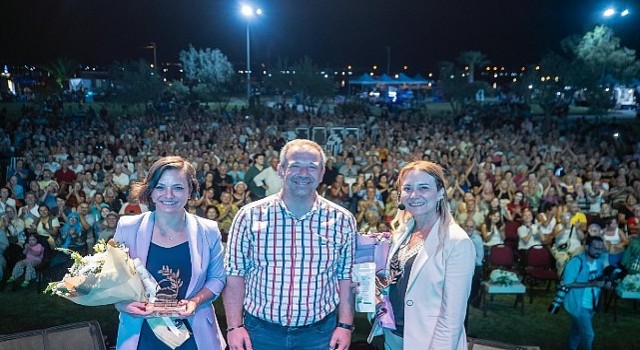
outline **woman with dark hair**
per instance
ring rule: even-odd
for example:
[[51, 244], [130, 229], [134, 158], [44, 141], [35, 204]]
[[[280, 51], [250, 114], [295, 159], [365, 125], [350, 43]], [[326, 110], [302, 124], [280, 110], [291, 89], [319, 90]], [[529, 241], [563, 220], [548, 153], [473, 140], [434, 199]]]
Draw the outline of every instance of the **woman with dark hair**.
[[78, 181], [75, 181], [68, 186], [68, 192], [66, 196], [67, 205], [74, 208], [78, 206], [80, 202], [85, 202], [87, 197], [82, 187], [82, 183]]
[[102, 208], [107, 207], [108, 207], [108, 204], [104, 202], [104, 197], [102, 193], [96, 193], [90, 201], [90, 212], [96, 222], [104, 218], [101, 214]]
[[16, 202], [12, 197], [12, 190], [8, 187], [2, 187], [0, 190], [0, 213], [4, 213], [7, 206], [8, 207], [12, 207], [16, 210]]
[[334, 183], [330, 185], [326, 198], [333, 202], [346, 208], [348, 208], [349, 204], [348, 202], [350, 197], [349, 192], [349, 184], [344, 181], [344, 176], [341, 174], [337, 174]]
[[391, 224], [393, 235], [385, 276], [379, 276], [378, 286], [383, 288], [382, 293], [387, 293], [395, 318], [395, 330], [375, 326], [372, 334], [384, 333], [386, 350], [408, 349], [467, 349], [467, 341], [463, 325], [475, 262], [475, 252], [473, 244], [465, 231], [455, 223], [450, 213], [443, 170], [439, 165], [426, 161], [416, 161], [408, 164], [401, 170], [397, 181], [400, 193], [398, 212]]
[[539, 227], [541, 243], [549, 248], [553, 242], [554, 235], [553, 234], [557, 222], [556, 217], [557, 211], [557, 207], [554, 203], [546, 202], [542, 204], [539, 212], [536, 216], [536, 220], [535, 222]]
[[62, 242], [59, 234], [60, 226], [59, 220], [50, 213], [50, 208], [44, 204], [40, 204], [38, 211], [40, 216], [37, 220], [37, 222], [35, 225], [37, 234], [45, 237], [52, 248], [59, 246]]
[[202, 195], [202, 197], [197, 200], [193, 201], [195, 202], [194, 204], [199, 207], [197, 211], [201, 211], [204, 213], [207, 207], [216, 205], [219, 203], [216, 199], [215, 193], [215, 189], [213, 186], [205, 189]]
[[200, 187], [204, 190], [215, 187], [214, 177], [215, 175], [213, 171], [207, 171], [204, 175], [204, 179], [200, 185]]
[[493, 210], [489, 212], [485, 218], [485, 222], [481, 226], [481, 233], [484, 243], [485, 250], [485, 254], [487, 257], [491, 247], [500, 244], [504, 243], [505, 235], [505, 231], [504, 224], [501, 219], [501, 215], [500, 211]]
[[[159, 288], [171, 288], [180, 306], [185, 307], [176, 320], [176, 326], [193, 334], [178, 348], [183, 349], [225, 349], [224, 340], [219, 329], [211, 302], [219, 296], [226, 283], [220, 232], [216, 222], [188, 214], [185, 210], [186, 202], [197, 195], [199, 186], [193, 166], [182, 157], [170, 156], [161, 158], [152, 165], [144, 181], [132, 185], [131, 192], [140, 202], [149, 206], [150, 211], [139, 215], [121, 217], [117, 227], [115, 240], [126, 245], [132, 258], [139, 258], [153, 277], [161, 283]], [[147, 319], [154, 312], [147, 303], [132, 301], [117, 303], [115, 308], [121, 313], [117, 344], [118, 349], [159, 349], [168, 348], [155, 335]]]
[[219, 212], [215, 205], [210, 205], [206, 207], [205, 212], [205, 218], [206, 218], [213, 221], [217, 221], [220, 216]]
[[522, 215], [524, 210], [528, 208], [528, 202], [525, 200], [523, 191], [516, 191], [513, 196], [513, 200], [506, 205], [508, 217], [510, 218], [510, 221], [514, 221], [521, 222], [522, 220]]

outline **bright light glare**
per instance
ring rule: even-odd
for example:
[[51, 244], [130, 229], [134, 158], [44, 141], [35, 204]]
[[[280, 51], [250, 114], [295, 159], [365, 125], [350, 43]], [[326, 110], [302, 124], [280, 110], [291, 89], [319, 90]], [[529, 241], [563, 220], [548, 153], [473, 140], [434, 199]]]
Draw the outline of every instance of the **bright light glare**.
[[606, 17], [610, 17], [614, 15], [615, 15], [616, 11], [612, 8], [610, 8], [606, 9], [603, 13], [604, 16]]
[[621, 12], [621, 16], [627, 16], [629, 14], [629, 10], [627, 9], [626, 9]]
[[242, 14], [247, 17], [249, 17], [253, 15], [253, 9], [252, 7], [247, 5], [243, 5], [241, 9]]
[[253, 15], [257, 15], [259, 16], [263, 14], [263, 13], [262, 9], [259, 8], [255, 9], [252, 7], [248, 5], [244, 5], [241, 7], [241, 11], [242, 15], [248, 18], [255, 16]]

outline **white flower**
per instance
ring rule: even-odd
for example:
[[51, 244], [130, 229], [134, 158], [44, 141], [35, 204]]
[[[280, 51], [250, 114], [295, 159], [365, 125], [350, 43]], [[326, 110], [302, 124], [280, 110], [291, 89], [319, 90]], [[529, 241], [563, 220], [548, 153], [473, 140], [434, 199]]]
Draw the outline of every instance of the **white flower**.
[[620, 285], [621, 286], [623, 290], [633, 292], [640, 292], [640, 274], [633, 274], [631, 275], [627, 275], [622, 281]]
[[521, 282], [517, 274], [511, 271], [502, 270], [500, 269], [496, 269], [491, 272], [490, 277], [490, 282], [494, 284], [510, 285], [516, 283]]
[[[103, 240], [99, 240], [94, 246], [94, 250], [96, 253], [92, 255], [82, 256], [79, 253], [68, 249], [58, 248], [56, 249], [70, 255], [74, 262], [72, 266], [68, 269], [68, 273], [63, 278], [83, 276], [88, 276], [91, 274], [99, 274], [101, 271], [107, 255], [106, 252], [108, 243]], [[69, 293], [65, 283], [62, 281], [57, 282], [53, 282], [48, 285], [45, 292], [50, 292], [59, 295], [65, 295]], [[115, 243], [115, 248], [119, 249], [128, 254], [128, 248], [120, 243]]]

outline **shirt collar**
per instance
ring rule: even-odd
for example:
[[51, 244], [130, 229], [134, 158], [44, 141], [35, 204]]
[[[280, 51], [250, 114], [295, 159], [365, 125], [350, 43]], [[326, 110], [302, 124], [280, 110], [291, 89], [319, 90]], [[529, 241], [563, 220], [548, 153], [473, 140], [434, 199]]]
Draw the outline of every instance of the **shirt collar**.
[[304, 220], [310, 217], [322, 207], [322, 203], [319, 198], [319, 196], [316, 192], [314, 202], [310, 210], [306, 214], [299, 218], [298, 218], [288, 209], [284, 200], [282, 196], [283, 196], [282, 189], [276, 196], [276, 202], [280, 209], [293, 219], [298, 220]]

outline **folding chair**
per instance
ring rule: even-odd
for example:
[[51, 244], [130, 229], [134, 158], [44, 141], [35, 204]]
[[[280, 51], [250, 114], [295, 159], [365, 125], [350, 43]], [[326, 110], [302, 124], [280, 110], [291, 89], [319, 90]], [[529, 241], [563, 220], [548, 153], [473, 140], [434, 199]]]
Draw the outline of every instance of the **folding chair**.
[[489, 273], [495, 269], [502, 269], [517, 272], [515, 269], [515, 256], [513, 248], [506, 244], [497, 244], [499, 245], [492, 246], [490, 250], [489, 267]]
[[528, 249], [526, 256], [525, 276], [528, 286], [530, 298], [530, 303], [532, 303], [533, 297], [533, 287], [539, 282], [547, 281], [547, 286], [546, 291], [549, 292], [552, 282], [558, 283], [559, 277], [555, 269], [555, 262], [549, 249], [542, 245], [535, 245]]

